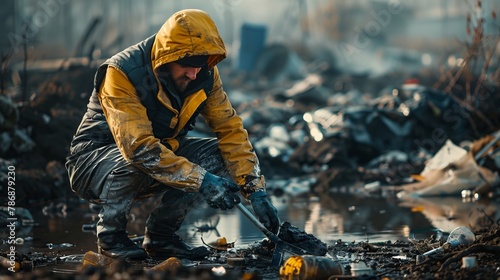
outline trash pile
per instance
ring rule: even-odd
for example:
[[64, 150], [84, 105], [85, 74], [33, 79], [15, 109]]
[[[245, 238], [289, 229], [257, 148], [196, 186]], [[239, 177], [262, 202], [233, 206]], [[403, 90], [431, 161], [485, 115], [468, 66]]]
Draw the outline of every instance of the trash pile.
[[[388, 73], [382, 76], [371, 76], [366, 73], [350, 73], [336, 68], [333, 58], [304, 60], [290, 48], [285, 46], [269, 46], [257, 60], [255, 72], [240, 72], [231, 68], [229, 59], [219, 65], [226, 92], [243, 120], [259, 157], [271, 191], [278, 193], [329, 192], [333, 191], [378, 190], [385, 186], [395, 186], [416, 182], [414, 174], [419, 174], [425, 167], [425, 163], [449, 141], [467, 150], [472, 148], [471, 143], [493, 133], [500, 128], [500, 115], [496, 109], [500, 103], [497, 85], [488, 85], [487, 91], [472, 109], [461, 101], [462, 93], [447, 93], [430, 87], [434, 73]], [[1, 138], [0, 163], [2, 171], [9, 165], [16, 164], [19, 185], [18, 198], [20, 205], [70, 196], [64, 165], [68, 147], [90, 95], [94, 70], [91, 66], [80, 65], [57, 73], [30, 73], [30, 82], [35, 89], [28, 101], [14, 104], [7, 95], [1, 96], [0, 117]], [[479, 160], [494, 174], [500, 168], [497, 144]], [[210, 135], [203, 121], [198, 121], [194, 132], [200, 135]], [[275, 49], [286, 49], [291, 61], [287, 62]], [[281, 64], [273, 64], [274, 56], [279, 56]], [[495, 180], [489, 180], [487, 185], [493, 187]]]
[[[452, 143], [460, 147], [463, 153], [470, 151], [465, 163], [449, 163], [459, 168], [470, 168], [469, 173], [455, 174], [456, 178], [474, 176], [486, 180], [480, 190], [484, 193], [498, 184], [496, 172], [500, 169], [499, 145], [493, 135], [500, 127], [500, 115], [492, 104], [499, 105], [498, 86], [491, 86], [472, 109], [459, 98], [463, 93], [448, 93], [420, 84], [419, 80], [426, 81], [430, 78], [421, 73], [401, 73], [399, 78], [390, 76], [374, 77], [340, 73], [333, 65], [305, 66], [305, 61], [298, 65], [296, 57], [292, 65], [272, 73], [282, 78], [268, 80], [262, 75], [255, 78], [246, 76], [247, 82], [240, 85], [242, 78], [225, 79], [226, 91], [242, 118], [261, 161], [263, 173], [267, 176], [269, 189], [294, 193], [311, 192], [322, 193], [347, 189], [361, 186], [363, 190], [380, 190], [382, 186], [397, 186], [434, 178], [438, 175], [427, 174], [426, 163], [441, 149]], [[474, 188], [476, 181], [463, 185], [462, 189], [442, 192], [448, 194]], [[488, 140], [493, 141], [487, 152], [474, 156], [483, 146], [489, 144]], [[294, 71], [291, 75], [289, 67], [304, 69], [301, 76]], [[342, 86], [346, 80], [359, 81], [348, 86]], [[266, 60], [274, 60], [267, 55]], [[425, 167], [425, 172], [416, 177], [421, 172]], [[289, 179], [292, 173], [295, 178]], [[377, 86], [385, 82], [385, 86]]]

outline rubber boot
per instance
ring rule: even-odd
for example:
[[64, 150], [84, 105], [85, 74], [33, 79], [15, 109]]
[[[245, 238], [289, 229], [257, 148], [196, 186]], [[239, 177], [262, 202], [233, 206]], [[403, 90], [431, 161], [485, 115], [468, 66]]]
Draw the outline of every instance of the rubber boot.
[[171, 188], [163, 195], [161, 203], [157, 207], [150, 215], [146, 223], [145, 237], [143, 243], [143, 247], [151, 258], [158, 259], [164, 259], [172, 257], [184, 258], [194, 260], [204, 259], [210, 252], [205, 246], [193, 247], [189, 245], [176, 234], [189, 211], [192, 209], [195, 204], [199, 203], [202, 199], [200, 193], [190, 193]]
[[126, 232], [117, 232], [119, 233], [107, 234], [101, 234], [98, 241], [98, 253], [113, 258], [118, 258], [128, 260], [145, 260], [148, 256], [143, 248], [141, 248], [131, 240], [127, 236]]
[[98, 245], [100, 253], [109, 257], [136, 260], [142, 260], [147, 258], [147, 255], [143, 249], [128, 238], [126, 229], [132, 204], [139, 190], [144, 186], [148, 186], [150, 180], [143, 172], [128, 164], [119, 162], [120, 166], [115, 166], [112, 172], [108, 174], [103, 188], [99, 196], [101, 209], [99, 215], [99, 219], [96, 226], [96, 230], [98, 239]]
[[191, 246], [185, 242], [176, 234], [168, 234], [170, 235], [162, 234], [160, 235], [151, 233], [146, 229], [143, 243], [143, 247], [146, 251], [149, 256], [154, 259], [166, 259], [172, 257], [183, 258], [193, 260], [199, 260], [203, 259], [211, 253], [205, 246], [195, 247]]

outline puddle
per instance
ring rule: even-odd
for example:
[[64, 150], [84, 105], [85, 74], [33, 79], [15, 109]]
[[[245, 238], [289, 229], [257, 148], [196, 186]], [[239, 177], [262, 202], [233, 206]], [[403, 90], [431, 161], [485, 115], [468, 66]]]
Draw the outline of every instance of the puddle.
[[[332, 194], [321, 198], [273, 197], [273, 203], [278, 209], [281, 221], [288, 221], [297, 228], [312, 234], [327, 244], [333, 244], [338, 241], [347, 242], [356, 242], [367, 241], [371, 243], [412, 239], [424, 239], [433, 234], [440, 234], [437, 229], [448, 232], [459, 226], [467, 226], [473, 230], [499, 220], [500, 216], [497, 210], [500, 205], [498, 200], [487, 200], [475, 201], [458, 198], [431, 198], [409, 199], [404, 201], [383, 198], [363, 197], [347, 194]], [[61, 214], [44, 215], [40, 209], [30, 209], [35, 221], [35, 225], [16, 228], [17, 236], [25, 239], [24, 244], [17, 246], [18, 253], [39, 252], [51, 256], [66, 256], [83, 254], [90, 250], [97, 251], [95, 233], [82, 231], [82, 224], [91, 224], [97, 214], [89, 210], [84, 204], [80, 207], [68, 209], [66, 216]], [[203, 245], [202, 237], [207, 244], [213, 242], [220, 236], [226, 237], [228, 243], [234, 242], [234, 246], [243, 246], [262, 240], [265, 236], [245, 217], [238, 210], [220, 211], [202, 207], [191, 212], [179, 233], [185, 240], [194, 245]], [[132, 209], [131, 220], [128, 230], [130, 234], [142, 235], [146, 216], [141, 213], [146, 204], [140, 207], [136, 206]], [[2, 245], [2, 252], [8, 248], [4, 241]], [[147, 203], [149, 208], [155, 204]]]

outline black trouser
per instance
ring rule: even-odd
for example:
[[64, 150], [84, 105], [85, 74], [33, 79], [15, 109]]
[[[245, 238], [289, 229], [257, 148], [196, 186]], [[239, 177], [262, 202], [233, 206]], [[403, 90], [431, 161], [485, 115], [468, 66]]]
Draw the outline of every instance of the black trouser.
[[[185, 192], [159, 183], [143, 172], [125, 161], [115, 144], [111, 144], [70, 159], [66, 164], [72, 188], [77, 194], [93, 203], [102, 205], [97, 226], [97, 233], [98, 237], [108, 234], [116, 233], [125, 231], [131, 207], [134, 200], [146, 198], [158, 193], [164, 193], [161, 202], [154, 211], [150, 214], [146, 223], [149, 232], [161, 235], [169, 235], [175, 233], [180, 227], [187, 214], [201, 199], [201, 195], [197, 192]], [[227, 176], [223, 160], [215, 138], [204, 138], [186, 137], [181, 142], [175, 155], [182, 156], [206, 169], [207, 171], [220, 176]]]

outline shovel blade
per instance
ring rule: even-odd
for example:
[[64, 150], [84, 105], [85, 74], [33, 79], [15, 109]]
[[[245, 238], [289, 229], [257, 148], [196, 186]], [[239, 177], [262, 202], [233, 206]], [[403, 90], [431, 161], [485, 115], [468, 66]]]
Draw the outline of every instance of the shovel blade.
[[272, 258], [271, 263], [272, 266], [277, 267], [281, 266], [284, 262], [287, 259], [291, 256], [304, 255], [310, 255], [311, 253], [301, 248], [291, 244], [283, 241], [284, 240], [280, 240], [276, 243]]

